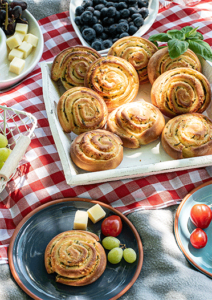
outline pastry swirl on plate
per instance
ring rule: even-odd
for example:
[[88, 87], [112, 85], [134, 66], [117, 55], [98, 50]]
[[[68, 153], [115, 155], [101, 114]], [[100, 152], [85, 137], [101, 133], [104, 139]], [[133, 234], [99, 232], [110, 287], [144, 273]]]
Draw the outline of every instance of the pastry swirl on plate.
[[171, 59], [168, 52], [168, 47], [156, 51], [150, 59], [148, 64], [148, 68], [147, 68], [149, 80], [151, 84], [163, 73], [170, 70], [177, 68], [185, 68], [185, 67], [197, 70], [197, 71], [201, 72], [201, 65], [199, 60], [195, 53], [191, 50], [189, 49], [184, 53], [178, 57], [174, 59]]
[[91, 48], [83, 46], [74, 46], [66, 49], [59, 53], [54, 59], [51, 72], [51, 76], [52, 80], [56, 81], [60, 79], [62, 83], [66, 90], [67, 90], [76, 86], [84, 86], [84, 77], [90, 65], [96, 60], [102, 56], [95, 50]]
[[147, 67], [149, 60], [152, 56], [158, 49], [157, 48], [153, 43], [146, 39], [139, 37], [133, 36], [129, 36], [131, 37], [126, 37], [122, 38], [115, 42], [109, 51], [108, 54], [109, 55], [117, 56], [122, 58], [126, 60], [132, 64], [138, 73], [140, 85], [141, 84], [149, 81], [147, 73]]
[[120, 138], [114, 134], [110, 132], [104, 130], [95, 130], [80, 134], [71, 144], [70, 154], [73, 161], [76, 165], [82, 169], [89, 171], [98, 171], [116, 168], [121, 162], [123, 158], [123, 151], [122, 142]]
[[102, 96], [108, 108], [109, 112], [121, 105], [125, 103], [130, 102], [134, 100], [138, 92], [139, 86], [139, 82], [137, 73], [133, 66], [128, 62], [121, 58], [112, 56], [107, 56], [109, 57], [104, 57], [97, 60], [90, 66], [87, 73], [85, 77], [85, 86], [90, 88], [97, 92], [101, 96]]
[[198, 112], [196, 113], [201, 113], [205, 111], [210, 103], [211, 99], [211, 90], [210, 85], [206, 77], [201, 73], [195, 70], [188, 68], [176, 68], [176, 69], [168, 71], [159, 76], [154, 83], [151, 90], [151, 97], [152, 103], [160, 109], [163, 114], [169, 117], [173, 117], [180, 114]]
[[187, 114], [181, 115], [169, 120], [164, 129], [162, 133], [162, 137], [161, 139], [163, 148], [172, 158], [177, 159], [207, 155], [212, 154], [212, 120], [205, 116], [201, 114], [194, 113], [192, 114]]
[[107, 120], [108, 112], [107, 107], [103, 99], [95, 92], [90, 89], [83, 87], [75, 87], [65, 92], [60, 98], [58, 103], [57, 110], [59, 120], [62, 127], [65, 132], [74, 132], [75, 134], [79, 134], [91, 130], [96, 129], [100, 129], [104, 127]]
[[94, 234], [89, 232], [77, 230], [71, 230], [59, 234], [50, 241], [45, 251], [45, 266], [48, 273], [57, 273], [56, 282], [72, 286], [82, 286], [87, 285], [97, 280], [101, 276], [105, 269], [107, 260], [105, 252], [102, 246], [99, 242], [99, 238]]
[[147, 144], [157, 139], [161, 133], [165, 125], [165, 120], [161, 112], [156, 107], [151, 104], [144, 101], [140, 101], [138, 102], [134, 102], [122, 105], [109, 114], [107, 125], [109, 130], [119, 136], [123, 142], [123, 147], [133, 148], [137, 148], [141, 145]]

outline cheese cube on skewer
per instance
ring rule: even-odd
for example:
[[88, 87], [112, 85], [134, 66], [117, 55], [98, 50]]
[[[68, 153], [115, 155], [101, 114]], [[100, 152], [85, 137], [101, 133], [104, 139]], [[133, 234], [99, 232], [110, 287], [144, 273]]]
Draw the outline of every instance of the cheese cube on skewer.
[[24, 59], [26, 59], [31, 52], [32, 50], [32, 45], [24, 41], [18, 48], [18, 50], [22, 51], [24, 54]]
[[88, 217], [88, 215], [86, 211], [77, 210], [75, 215], [74, 224], [74, 229], [85, 230], [87, 229]]
[[9, 54], [8, 59], [10, 61], [12, 61], [14, 57], [17, 57], [21, 59], [23, 58], [24, 54], [23, 52], [18, 50], [19, 49], [12, 49]]
[[27, 34], [28, 30], [28, 24], [18, 23], [17, 23], [15, 28], [15, 32], [19, 32], [23, 34]]
[[9, 71], [18, 75], [20, 74], [23, 69], [25, 65], [25, 61], [24, 60], [17, 57], [13, 57], [15, 58], [11, 61]]
[[29, 43], [34, 47], [36, 47], [38, 42], [38, 37], [37, 37], [34, 35], [30, 33], [28, 35], [27, 33], [25, 37], [24, 38], [24, 42], [25, 40], [28, 44]]

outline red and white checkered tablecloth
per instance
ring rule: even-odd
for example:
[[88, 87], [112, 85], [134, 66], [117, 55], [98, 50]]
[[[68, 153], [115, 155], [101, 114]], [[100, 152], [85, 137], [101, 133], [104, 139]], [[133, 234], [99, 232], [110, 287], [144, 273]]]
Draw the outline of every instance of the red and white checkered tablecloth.
[[[144, 178], [123, 180], [85, 186], [67, 186], [62, 167], [49, 126], [42, 93], [42, 78], [40, 66], [37, 66], [31, 74], [18, 86], [0, 95], [0, 102], [16, 109], [32, 113], [38, 119], [38, 127], [35, 131], [35, 135], [17, 172], [0, 196], [0, 263], [7, 262], [7, 248], [14, 230], [18, 224], [27, 214], [40, 205], [52, 200], [67, 197], [80, 197], [98, 200], [111, 205], [123, 213], [127, 213], [142, 209], [158, 209], [179, 203], [184, 196], [195, 187], [211, 179], [212, 175], [212, 167], [203, 168], [157, 175]], [[169, 1], [162, 1], [160, 5], [159, 13], [153, 25], [144, 37], [148, 38], [152, 34], [164, 32], [174, 28], [178, 29], [190, 25], [197, 27], [204, 36], [205, 41], [212, 45], [212, 1], [202, 1], [196, 4], [185, 7]], [[45, 41], [44, 51], [41, 61], [50, 61], [63, 49], [80, 43], [74, 31], [70, 21], [68, 12], [63, 12], [43, 19], [39, 21]]]

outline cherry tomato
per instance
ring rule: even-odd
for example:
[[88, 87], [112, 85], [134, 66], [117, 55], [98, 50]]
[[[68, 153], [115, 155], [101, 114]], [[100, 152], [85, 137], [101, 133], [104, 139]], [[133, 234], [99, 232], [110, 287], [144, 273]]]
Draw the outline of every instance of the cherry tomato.
[[121, 233], [122, 229], [122, 222], [120, 217], [115, 215], [112, 215], [103, 220], [102, 224], [101, 225], [101, 230], [103, 235], [107, 236], [111, 236], [115, 237], [119, 235]]
[[198, 228], [196, 228], [192, 233], [190, 236], [190, 241], [193, 247], [198, 249], [201, 248], [205, 247], [207, 243], [207, 235], [202, 229]]
[[212, 212], [210, 208], [210, 207], [205, 204], [195, 204], [192, 208], [190, 214], [191, 219], [193, 223], [196, 227], [201, 228], [203, 229], [208, 227], [212, 219]]

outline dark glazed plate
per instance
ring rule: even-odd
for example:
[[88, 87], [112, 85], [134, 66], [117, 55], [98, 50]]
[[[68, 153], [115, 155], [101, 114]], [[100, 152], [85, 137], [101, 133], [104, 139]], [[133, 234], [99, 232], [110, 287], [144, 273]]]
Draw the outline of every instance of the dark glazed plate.
[[[100, 300], [117, 299], [122, 295], [131, 287], [138, 277], [142, 267], [143, 259], [143, 247], [139, 236], [135, 228], [129, 220], [122, 214], [115, 209], [105, 204], [95, 201], [78, 198], [67, 198], [54, 201], [41, 206], [36, 209], [24, 218], [18, 226], [13, 234], [9, 248], [9, 264], [13, 277], [21, 288], [29, 295], [35, 299], [51, 300], [56, 299], [85, 300]], [[121, 217], [123, 224], [123, 228], [122, 232], [118, 237], [122, 243], [134, 249], [137, 254], [137, 259], [135, 263], [131, 264], [126, 263], [123, 259], [119, 264], [115, 265], [108, 263], [105, 271], [101, 277], [95, 282], [89, 285], [82, 287], [72, 287], [55, 282], [55, 274], [47, 274], [44, 265], [44, 254], [46, 246], [53, 237], [62, 232], [73, 229], [73, 223], [76, 210], [87, 210], [96, 203], [100, 204], [106, 212], [106, 217], [115, 214]], [[89, 219], [87, 231], [96, 233], [102, 241], [101, 229], [101, 221], [94, 224]]]
[[196, 204], [201, 204], [212, 205], [212, 180], [209, 181], [203, 184], [193, 190], [183, 199], [176, 212], [174, 228], [176, 240], [179, 247], [189, 262], [196, 268], [203, 273], [212, 278], [212, 261], [211, 257], [212, 241], [212, 237], [211, 233], [212, 229], [212, 221], [208, 227], [209, 228], [204, 229], [208, 237], [208, 241], [205, 247], [200, 249], [196, 249], [191, 245], [190, 240], [190, 236], [194, 229], [197, 227], [191, 222], [190, 215], [191, 208]]

